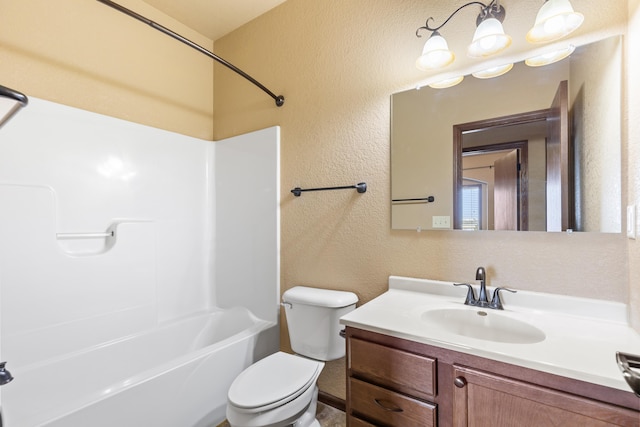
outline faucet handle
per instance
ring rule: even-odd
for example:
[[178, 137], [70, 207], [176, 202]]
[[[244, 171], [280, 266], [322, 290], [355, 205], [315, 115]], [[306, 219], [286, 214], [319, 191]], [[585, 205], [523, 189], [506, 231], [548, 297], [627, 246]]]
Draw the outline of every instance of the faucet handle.
[[475, 305], [477, 300], [476, 299], [475, 294], [473, 288], [470, 284], [464, 283], [455, 283], [452, 285], [457, 286], [467, 286], [468, 289], [466, 297], [464, 304], [467, 305]]
[[515, 290], [510, 290], [512, 289], [498, 287], [494, 290], [493, 294], [492, 299], [489, 305], [490, 308], [495, 309], [502, 310], [503, 308], [501, 300], [499, 294], [500, 291], [507, 291], [513, 293], [517, 293], [517, 291]]

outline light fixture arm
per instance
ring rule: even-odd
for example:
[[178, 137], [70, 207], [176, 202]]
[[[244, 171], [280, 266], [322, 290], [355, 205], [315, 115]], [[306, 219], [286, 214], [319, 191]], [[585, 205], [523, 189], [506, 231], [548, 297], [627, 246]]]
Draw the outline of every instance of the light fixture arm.
[[437, 31], [443, 27], [461, 10], [471, 5], [479, 5], [482, 9], [476, 20], [476, 25], [479, 25], [482, 21], [488, 17], [492, 17], [497, 19], [501, 22], [504, 22], [505, 13], [505, 9], [500, 5], [498, 0], [493, 0], [487, 5], [481, 2], [475, 1], [464, 4], [457, 9], [440, 25], [436, 27], [432, 27], [429, 25], [429, 21], [433, 21], [433, 17], [428, 18], [424, 26], [420, 27], [416, 30], [416, 37], [422, 37], [419, 30], [424, 30], [431, 31], [432, 33]]

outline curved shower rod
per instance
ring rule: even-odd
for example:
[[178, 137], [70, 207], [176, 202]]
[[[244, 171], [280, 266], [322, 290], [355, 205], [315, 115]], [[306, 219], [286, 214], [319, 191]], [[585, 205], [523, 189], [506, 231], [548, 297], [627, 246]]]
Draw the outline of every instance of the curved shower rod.
[[[23, 107], [24, 107], [28, 104], [28, 100], [27, 96], [19, 92], [4, 86], [0, 85], [0, 105], [0, 128], [14, 115]], [[9, 102], [4, 102], [3, 99], [9, 100]]]
[[222, 58], [184, 37], [163, 26], [116, 3], [110, 0], [96, 0], [142, 22], [163, 33], [181, 42], [206, 55], [240, 75], [258, 87], [274, 99], [276, 106], [281, 107], [284, 103], [285, 97], [281, 95], [276, 95], [255, 79], [237, 67]]

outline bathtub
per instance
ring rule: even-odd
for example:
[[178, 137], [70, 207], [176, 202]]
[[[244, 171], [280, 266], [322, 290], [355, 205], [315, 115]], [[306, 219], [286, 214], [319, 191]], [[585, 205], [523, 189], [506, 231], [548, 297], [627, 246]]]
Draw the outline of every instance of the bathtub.
[[151, 330], [31, 366], [14, 373], [16, 380], [2, 389], [2, 405], [5, 427], [28, 427], [35, 426], [58, 427], [205, 427], [215, 426], [225, 419], [226, 393], [235, 377], [249, 365], [277, 349], [278, 333], [276, 324], [255, 318], [246, 308], [233, 308], [202, 313], [157, 327]]

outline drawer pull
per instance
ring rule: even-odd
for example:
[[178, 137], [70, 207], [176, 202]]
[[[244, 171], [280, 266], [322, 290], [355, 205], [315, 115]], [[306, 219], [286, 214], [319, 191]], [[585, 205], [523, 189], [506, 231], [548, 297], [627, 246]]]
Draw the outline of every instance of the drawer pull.
[[399, 413], [403, 411], [404, 410], [393, 403], [387, 400], [375, 398], [374, 400], [376, 404], [385, 410], [386, 411]]
[[462, 388], [466, 386], [467, 382], [465, 378], [461, 376], [454, 378], [454, 385], [459, 388]]

